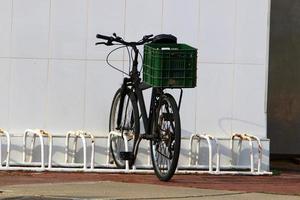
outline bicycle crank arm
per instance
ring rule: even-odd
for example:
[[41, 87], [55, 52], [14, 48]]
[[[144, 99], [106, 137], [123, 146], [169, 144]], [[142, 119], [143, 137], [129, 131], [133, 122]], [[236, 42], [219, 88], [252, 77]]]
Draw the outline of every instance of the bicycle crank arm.
[[146, 134], [142, 134], [140, 135], [141, 139], [150, 140], [151, 140], [155, 137], [152, 135]]

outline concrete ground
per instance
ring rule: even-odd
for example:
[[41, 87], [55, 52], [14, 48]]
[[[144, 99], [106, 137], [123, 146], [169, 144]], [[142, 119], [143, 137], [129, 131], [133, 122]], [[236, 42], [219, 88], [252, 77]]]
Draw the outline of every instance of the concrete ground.
[[222, 190], [200, 189], [181, 187], [166, 186], [147, 184], [125, 183], [104, 181], [102, 182], [88, 182], [66, 183], [42, 184], [21, 185], [15, 186], [10, 186], [0, 187], [2, 192], [1, 197], [3, 199], [47, 199], [51, 200], [58, 199], [66, 200], [73, 199], [108, 199], [112, 200], [139, 199], [167, 199], [169, 200], [174, 199], [193, 200], [197, 199], [204, 200], [210, 199], [212, 200], [225, 199], [232, 200], [236, 199], [243, 200], [254, 199], [275, 200], [280, 199], [293, 200], [300, 199], [300, 196], [267, 194], [259, 193], [237, 192]]
[[237, 176], [189, 175], [177, 175], [168, 183], [158, 181], [155, 175], [119, 174], [79, 173], [52, 173], [10, 172], [0, 172], [0, 199], [21, 199], [25, 200], [34, 199], [47, 199], [51, 200], [58, 199], [64, 200], [75, 199], [116, 199], [120, 200], [127, 199], [180, 199], [187, 200], [198, 199], [202, 200], [209, 199], [215, 200], [222, 199], [246, 199], [270, 199], [274, 200], [281, 199], [293, 200], [296, 199], [300, 200], [300, 172], [286, 173], [275, 176]]

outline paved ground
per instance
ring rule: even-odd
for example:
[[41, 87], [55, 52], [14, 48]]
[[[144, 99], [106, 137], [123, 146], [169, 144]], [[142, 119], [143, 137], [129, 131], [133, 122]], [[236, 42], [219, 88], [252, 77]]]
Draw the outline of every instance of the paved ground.
[[300, 173], [296, 172], [290, 173], [286, 172], [276, 176], [223, 176], [201, 175], [176, 175], [171, 181], [166, 183], [158, 181], [154, 175], [115, 174], [83, 173], [48, 173], [10, 172], [0, 172], [0, 198], [19, 199], [58, 199], [93, 199], [185, 199], [270, 199], [274, 200], [279, 199], [300, 199]]
[[22, 185], [1, 187], [2, 193], [0, 196], [3, 199], [42, 199], [46, 200], [63, 199], [67, 200], [72, 199], [111, 199], [115, 200], [132, 199], [166, 199], [170, 200], [173, 199], [194, 200], [196, 199], [205, 200], [209, 199], [214, 200], [224, 199], [233, 200], [237, 199], [242, 200], [254, 199], [275, 200], [285, 199], [288, 200], [299, 200], [300, 196], [283, 195], [279, 195], [258, 193], [236, 192], [221, 190], [200, 189], [181, 187], [166, 186], [147, 184], [124, 183], [116, 182], [83, 182], [79, 183], [65, 183]]

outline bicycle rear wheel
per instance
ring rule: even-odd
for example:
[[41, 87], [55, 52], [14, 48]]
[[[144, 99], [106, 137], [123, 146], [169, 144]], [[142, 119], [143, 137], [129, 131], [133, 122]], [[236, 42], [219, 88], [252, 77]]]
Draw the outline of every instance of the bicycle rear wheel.
[[[121, 100], [121, 89], [119, 89], [114, 96], [111, 108], [110, 115], [109, 128], [109, 132], [114, 131], [119, 133], [119, 135], [111, 135], [110, 142], [110, 151], [115, 164], [119, 168], [125, 168], [125, 160], [122, 160], [120, 156], [120, 152], [126, 152], [124, 139], [126, 136], [129, 150], [133, 155], [134, 151], [134, 148], [139, 137], [140, 126], [139, 119], [138, 109], [135, 97], [132, 92], [126, 92], [123, 103]], [[120, 124], [118, 127], [117, 121], [119, 109], [121, 102], [122, 104], [122, 112]], [[129, 164], [130, 168], [134, 163], [135, 157], [134, 155], [134, 159], [129, 160]]]
[[160, 97], [159, 104], [156, 111], [154, 119], [152, 121], [152, 129], [155, 139], [151, 140], [150, 143], [151, 154], [153, 166], [156, 176], [162, 181], [169, 181], [175, 173], [177, 167], [180, 151], [181, 133], [181, 129], [179, 111], [176, 102], [173, 97], [169, 94], [165, 94]]

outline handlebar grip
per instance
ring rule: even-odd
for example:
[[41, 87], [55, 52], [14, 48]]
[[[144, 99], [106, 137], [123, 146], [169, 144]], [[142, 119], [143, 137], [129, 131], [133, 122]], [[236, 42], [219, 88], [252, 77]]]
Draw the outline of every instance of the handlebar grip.
[[101, 39], [107, 40], [111, 40], [111, 37], [99, 34], [98, 35], [97, 33], [96, 38]]

